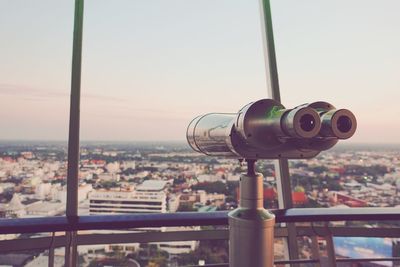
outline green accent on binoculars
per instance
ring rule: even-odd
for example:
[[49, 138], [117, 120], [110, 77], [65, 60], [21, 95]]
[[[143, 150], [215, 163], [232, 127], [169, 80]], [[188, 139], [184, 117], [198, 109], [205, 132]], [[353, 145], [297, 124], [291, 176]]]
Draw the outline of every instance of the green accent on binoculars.
[[280, 116], [281, 114], [280, 110], [282, 109], [281, 107], [277, 106], [273, 106], [267, 113], [267, 118], [276, 118]]
[[326, 112], [327, 110], [324, 108], [315, 108], [315, 109], [317, 112], [318, 113]]

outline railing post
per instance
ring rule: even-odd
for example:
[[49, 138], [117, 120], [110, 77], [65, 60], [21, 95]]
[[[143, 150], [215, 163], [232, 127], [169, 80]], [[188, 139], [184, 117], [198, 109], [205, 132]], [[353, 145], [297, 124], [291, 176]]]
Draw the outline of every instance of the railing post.
[[[69, 220], [76, 221], [78, 214], [78, 184], [79, 162], [79, 139], [80, 117], [80, 100], [81, 78], [82, 39], [83, 25], [83, 18], [84, 0], [75, 0], [74, 26], [73, 37], [72, 71], [71, 76], [71, 88], [70, 111], [69, 129], [68, 150], [68, 162], [67, 185], [67, 193], [66, 214]], [[65, 248], [65, 266], [70, 267], [77, 266], [77, 248], [75, 240], [76, 232], [65, 233], [70, 237], [70, 241]]]
[[[326, 250], [327, 248], [327, 253], [328, 259], [327, 266], [330, 267], [335, 267], [337, 266], [336, 261], [336, 255], [334, 245], [332, 232], [331, 234], [329, 230], [329, 234], [326, 235], [325, 238], [327, 245]], [[328, 230], [329, 228], [329, 222], [326, 222], [325, 225]]]
[[52, 235], [51, 242], [49, 247], [48, 260], [48, 267], [54, 267], [54, 246], [55, 232], [53, 232]]
[[319, 267], [320, 266], [320, 255], [319, 250], [318, 237], [315, 235], [314, 235], [310, 237], [312, 242], [311, 245], [312, 259], [318, 260], [319, 262], [315, 264], [315, 267]]
[[50, 248], [49, 250], [48, 261], [48, 267], [54, 267], [54, 248]]
[[229, 220], [229, 267], [242, 267], [246, 266], [257, 267], [272, 267], [274, 260], [274, 234], [275, 216], [263, 208], [263, 176], [254, 172], [255, 160], [248, 160], [248, 173], [240, 176], [240, 198], [239, 207], [228, 214]]
[[[278, 73], [277, 66], [275, 48], [271, 13], [270, 0], [259, 0], [260, 4], [262, 34], [263, 40], [267, 84], [269, 95], [274, 100], [281, 102]], [[278, 203], [280, 209], [287, 209], [292, 207], [291, 185], [288, 164], [288, 160], [284, 159], [280, 159], [275, 162], [275, 172], [278, 194]], [[285, 243], [287, 250], [289, 259], [298, 259], [298, 248], [295, 224], [289, 223], [287, 225], [288, 233], [288, 237]]]

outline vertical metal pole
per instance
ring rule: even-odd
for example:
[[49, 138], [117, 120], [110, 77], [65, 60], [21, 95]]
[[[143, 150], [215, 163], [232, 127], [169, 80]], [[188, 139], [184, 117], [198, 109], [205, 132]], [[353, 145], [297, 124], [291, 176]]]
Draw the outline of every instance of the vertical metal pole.
[[272, 267], [274, 260], [273, 246], [274, 242], [274, 234], [275, 216], [267, 211], [263, 206], [263, 175], [255, 173], [254, 168], [255, 160], [248, 160], [248, 173], [240, 175], [240, 200], [239, 207], [228, 214], [229, 220], [229, 267], [242, 267], [246, 266], [257, 267]]
[[312, 241], [311, 245], [312, 259], [318, 260], [320, 262], [316, 263], [315, 262], [315, 267], [319, 267], [321, 266], [320, 261], [320, 255], [319, 250], [318, 237], [315, 235], [314, 235], [310, 237]]
[[53, 232], [52, 235], [50, 244], [49, 248], [48, 263], [48, 267], [54, 267], [54, 244], [55, 236], [55, 232]]
[[[75, 0], [74, 26], [73, 37], [72, 65], [71, 84], [70, 112], [69, 129], [68, 152], [67, 194], [66, 214], [69, 220], [73, 222], [77, 220], [78, 214], [78, 184], [79, 162], [79, 139], [80, 117], [80, 102], [81, 80], [81, 69], [82, 47], [83, 18], [84, 0]], [[71, 239], [69, 243], [67, 240], [65, 255], [65, 266], [72, 267], [77, 266], [77, 248], [75, 240], [76, 233], [66, 233]]]
[[49, 250], [48, 267], [54, 267], [54, 248], [50, 248]]
[[[270, 0], [259, 0], [260, 4], [261, 18], [261, 23], [264, 51], [267, 84], [269, 96], [275, 100], [281, 102], [277, 65], [274, 41]], [[284, 159], [280, 159], [275, 162], [275, 169], [277, 184], [279, 208], [284, 209], [292, 207], [291, 185], [288, 164], [288, 160]], [[287, 252], [289, 253], [289, 259], [298, 259], [297, 236], [295, 226], [294, 224], [288, 224]]]
[[65, 237], [66, 242], [65, 249], [65, 260], [64, 258], [65, 264], [63, 264], [67, 267], [71, 267], [71, 249], [70, 242], [67, 242], [70, 240], [71, 236], [70, 237], [70, 232], [66, 232], [65, 235], [66, 239]]
[[266, 72], [267, 85], [270, 97], [275, 100], [281, 102], [278, 74], [275, 49], [273, 32], [271, 11], [270, 4], [270, 0], [260, 0], [261, 24], [263, 42], [264, 48], [264, 52]]
[[[327, 261], [326, 265], [329, 267], [335, 267], [337, 266], [336, 261], [336, 255], [334, 246], [333, 237], [331, 233], [329, 233], [329, 234], [325, 236], [325, 238], [327, 245], [326, 247], [327, 251]], [[329, 222], [326, 222], [325, 225], [328, 230], [329, 228]]]

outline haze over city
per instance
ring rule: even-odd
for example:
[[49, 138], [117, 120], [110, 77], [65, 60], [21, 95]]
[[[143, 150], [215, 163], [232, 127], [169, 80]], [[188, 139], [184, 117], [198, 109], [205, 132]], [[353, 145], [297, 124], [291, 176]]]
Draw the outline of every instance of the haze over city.
[[[184, 140], [187, 125], [194, 116], [210, 112], [235, 112], [250, 101], [268, 97], [265, 79], [258, 1], [218, 1], [204, 0], [195, 2], [179, 0], [165, 1], [115, 1], [86, 1], [84, 22], [81, 127], [81, 139], [129, 141], [146, 140]], [[399, 143], [400, 113], [397, 102], [400, 97], [400, 18], [398, 14], [400, 3], [395, 0], [380, 2], [378, 6], [376, 1], [276, 1], [272, 5], [278, 65], [283, 105], [290, 107], [306, 102], [325, 100], [337, 106], [351, 109], [358, 118], [358, 131], [349, 143]], [[0, 139], [67, 140], [68, 125], [73, 13], [73, 1], [58, 2], [41, 0], [32, 2], [20, 1], [0, 1], [0, 34], [4, 40], [0, 54], [0, 110], [1, 124]]]

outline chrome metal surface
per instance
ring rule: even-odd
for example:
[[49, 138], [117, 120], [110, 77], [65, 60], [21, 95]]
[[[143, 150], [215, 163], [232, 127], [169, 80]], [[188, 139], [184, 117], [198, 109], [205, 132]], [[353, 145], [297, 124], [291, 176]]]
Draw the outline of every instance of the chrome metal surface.
[[352, 112], [346, 109], [337, 109], [331, 104], [327, 102], [319, 101], [320, 102], [309, 103], [308, 106], [317, 110], [321, 117], [322, 126], [319, 135], [321, 137], [334, 137], [340, 139], [347, 139], [354, 135], [357, 127], [357, 122], [356, 118]]
[[272, 149], [282, 144], [279, 138], [285, 136], [282, 130], [281, 122], [282, 118], [286, 111], [283, 105], [276, 101], [271, 99], [262, 99], [245, 105], [238, 113], [235, 123], [235, 127], [241, 139], [243, 139], [245, 144], [254, 147], [268, 149]]
[[[194, 150], [210, 156], [217, 156], [242, 159], [270, 159], [287, 158], [296, 159], [313, 157], [336, 144], [338, 140], [338, 136], [322, 136], [320, 131], [321, 127], [321, 120], [319, 112], [326, 114], [306, 104], [290, 109], [286, 109], [277, 101], [270, 99], [262, 99], [246, 105], [235, 114], [212, 113], [200, 116], [191, 121], [187, 129], [187, 141]], [[345, 120], [344, 110], [339, 110], [331, 116], [325, 115], [324, 118], [327, 124], [331, 125], [332, 133], [339, 131], [339, 120]], [[343, 122], [341, 126], [342, 131], [348, 125]]]
[[231, 138], [230, 138], [236, 116], [236, 114], [210, 113], [196, 118], [190, 123], [187, 129], [187, 134], [186, 134], [189, 145], [196, 151], [201, 152], [207, 155], [213, 156], [236, 157], [240, 157], [240, 155], [236, 153], [231, 144]]
[[331, 110], [325, 113], [321, 116], [322, 122], [321, 136], [334, 137], [341, 139], [347, 139], [353, 136], [356, 130], [357, 126], [357, 122], [356, 118], [352, 112], [346, 109], [341, 109], [337, 110]]
[[195, 142], [195, 132], [196, 126], [198, 122], [203, 116], [199, 116], [195, 118], [189, 123], [189, 124], [186, 131], [186, 137], [187, 141], [191, 148], [197, 152], [203, 153], [202, 152]]
[[309, 107], [304, 106], [300, 106], [293, 109], [289, 111], [283, 116], [281, 126], [284, 132], [288, 135], [293, 138], [312, 138], [319, 134], [321, 127], [321, 121], [319, 116], [317, 112], [313, 109]]
[[[262, 267], [272, 267], [274, 258], [274, 234], [275, 216], [263, 208], [263, 176], [260, 174], [249, 174], [253, 171], [246, 175], [241, 175], [240, 180], [240, 196], [239, 207], [228, 214], [229, 220], [229, 263], [231, 267], [241, 267], [245, 266]], [[249, 163], [254, 165], [254, 161]]]

